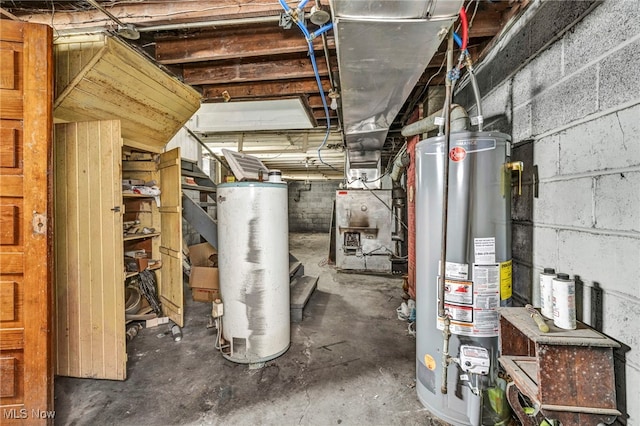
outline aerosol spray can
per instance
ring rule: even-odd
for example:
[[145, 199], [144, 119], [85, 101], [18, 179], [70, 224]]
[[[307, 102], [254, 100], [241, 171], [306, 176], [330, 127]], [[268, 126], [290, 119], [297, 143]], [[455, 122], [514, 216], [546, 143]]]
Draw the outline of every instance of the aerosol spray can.
[[576, 315], [575, 292], [575, 282], [569, 278], [569, 274], [558, 273], [553, 280], [553, 317], [555, 326], [564, 329], [576, 329]]
[[540, 282], [540, 302], [541, 314], [546, 317], [550, 319], [554, 318], [553, 307], [553, 283], [552, 281], [555, 276], [555, 270], [552, 268], [544, 268], [544, 271], [541, 273], [539, 278]]
[[182, 338], [182, 333], [181, 329], [177, 324], [173, 324], [171, 327], [171, 333], [173, 338], [175, 342], [179, 342]]

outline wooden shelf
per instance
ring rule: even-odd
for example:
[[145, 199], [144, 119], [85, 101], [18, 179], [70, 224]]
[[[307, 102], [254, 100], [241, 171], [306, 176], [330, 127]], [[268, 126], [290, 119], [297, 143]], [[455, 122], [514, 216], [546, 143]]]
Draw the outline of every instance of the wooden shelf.
[[145, 234], [124, 236], [123, 241], [131, 241], [144, 239], [149, 238], [156, 237], [160, 235], [160, 233], [153, 233], [149, 234]]
[[[134, 276], [139, 275], [140, 272], [138, 271], [134, 272], [126, 272], [125, 275], [125, 279], [127, 279]], [[145, 270], [156, 270], [161, 268], [162, 267], [162, 263], [160, 262], [157, 264], [149, 267]]]
[[563, 424], [597, 424], [601, 422], [609, 424], [620, 414], [616, 406], [616, 399], [613, 349], [619, 347], [618, 343], [579, 321], [575, 330], [566, 330], [555, 327], [550, 319], [546, 321], [550, 332], [541, 332], [525, 308], [500, 308], [500, 364], [513, 380], [514, 387], [508, 391], [508, 399], [514, 411], [524, 426], [534, 424], [524, 411], [517, 394], [526, 395], [546, 418], [558, 420]]
[[124, 193], [122, 194], [123, 198], [147, 198], [152, 199], [156, 197], [156, 196], [140, 194], [128, 193]]
[[509, 374], [520, 391], [532, 400], [534, 404], [540, 405], [540, 401], [538, 399], [538, 390], [537, 379], [538, 371], [536, 357], [523, 357], [503, 356], [499, 358], [500, 364], [504, 367], [505, 371]]

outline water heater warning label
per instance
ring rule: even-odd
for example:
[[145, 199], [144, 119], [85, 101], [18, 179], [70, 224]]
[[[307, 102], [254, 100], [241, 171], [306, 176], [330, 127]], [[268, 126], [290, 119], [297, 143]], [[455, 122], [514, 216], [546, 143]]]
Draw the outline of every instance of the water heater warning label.
[[459, 281], [446, 279], [445, 282], [445, 303], [453, 303], [469, 305], [473, 305], [473, 283], [470, 281]]
[[[495, 337], [498, 333], [498, 315], [497, 311], [500, 301], [500, 264], [495, 264], [480, 265], [476, 264], [472, 265], [472, 281], [466, 280], [445, 279], [444, 285], [445, 313], [450, 319], [450, 331], [454, 334], [481, 337]], [[444, 326], [442, 318], [438, 318], [437, 327], [442, 330]]]
[[474, 238], [474, 246], [475, 264], [491, 264], [495, 263], [495, 238], [492, 237], [488, 238]]

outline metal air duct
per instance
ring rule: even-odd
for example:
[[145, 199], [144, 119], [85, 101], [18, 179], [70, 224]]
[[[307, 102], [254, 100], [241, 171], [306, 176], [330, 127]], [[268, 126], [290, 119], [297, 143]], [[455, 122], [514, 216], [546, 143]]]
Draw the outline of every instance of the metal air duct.
[[[395, 1], [353, 0], [331, 0], [331, 6], [334, 16], [334, 27], [341, 84], [341, 96], [348, 161], [352, 169], [360, 168], [358, 161], [364, 151], [375, 151], [380, 154], [391, 124], [435, 53], [447, 31], [456, 19], [463, 0], [399, 0]], [[368, 178], [375, 180], [378, 176], [367, 174]]]

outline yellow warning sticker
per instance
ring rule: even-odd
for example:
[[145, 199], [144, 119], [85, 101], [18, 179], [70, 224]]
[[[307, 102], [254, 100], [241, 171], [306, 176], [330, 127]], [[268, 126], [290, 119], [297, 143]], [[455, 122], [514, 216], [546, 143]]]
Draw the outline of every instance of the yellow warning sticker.
[[429, 354], [426, 354], [424, 357], [424, 361], [425, 365], [428, 369], [432, 371], [435, 370], [436, 366], [436, 362], [434, 358]]
[[501, 300], [506, 300], [512, 297], [512, 260], [500, 263], [500, 290]]

